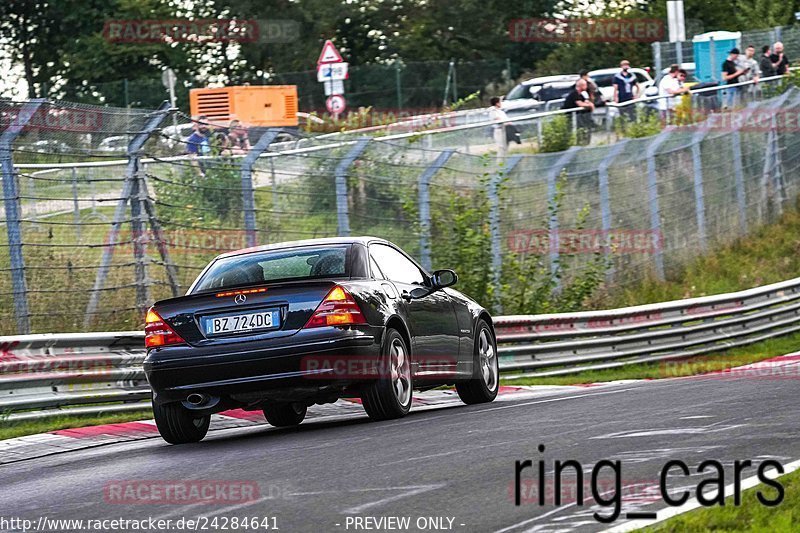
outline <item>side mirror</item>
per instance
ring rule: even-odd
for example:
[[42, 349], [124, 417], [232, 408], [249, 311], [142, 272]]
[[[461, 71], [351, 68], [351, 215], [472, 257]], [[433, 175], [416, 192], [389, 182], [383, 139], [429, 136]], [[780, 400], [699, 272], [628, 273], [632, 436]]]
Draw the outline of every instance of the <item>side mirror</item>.
[[452, 286], [457, 282], [458, 278], [457, 274], [452, 270], [446, 269], [434, 271], [431, 277], [432, 287], [436, 290]]

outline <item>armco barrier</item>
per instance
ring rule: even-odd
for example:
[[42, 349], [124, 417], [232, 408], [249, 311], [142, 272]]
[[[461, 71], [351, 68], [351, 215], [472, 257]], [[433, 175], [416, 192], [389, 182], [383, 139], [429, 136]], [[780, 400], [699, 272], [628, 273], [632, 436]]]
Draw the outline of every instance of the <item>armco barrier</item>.
[[[787, 281], [734, 293], [617, 309], [564, 314], [501, 316], [495, 318], [501, 371], [532, 377], [567, 374], [585, 370], [610, 368], [630, 364], [665, 360], [710, 353], [800, 331], [800, 277]], [[0, 410], [10, 419], [38, 418], [67, 413], [118, 412], [146, 407], [149, 391], [141, 366], [144, 356], [142, 331], [109, 333], [57, 334], [0, 337]], [[77, 409], [58, 409], [70, 406], [84, 406]]]

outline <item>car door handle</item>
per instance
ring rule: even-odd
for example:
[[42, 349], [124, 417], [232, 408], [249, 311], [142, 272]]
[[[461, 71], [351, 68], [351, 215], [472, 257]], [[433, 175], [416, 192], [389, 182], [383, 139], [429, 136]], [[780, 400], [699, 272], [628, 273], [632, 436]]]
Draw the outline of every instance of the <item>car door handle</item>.
[[403, 290], [401, 293], [401, 297], [408, 302], [411, 302], [412, 298], [411, 294], [406, 290]]

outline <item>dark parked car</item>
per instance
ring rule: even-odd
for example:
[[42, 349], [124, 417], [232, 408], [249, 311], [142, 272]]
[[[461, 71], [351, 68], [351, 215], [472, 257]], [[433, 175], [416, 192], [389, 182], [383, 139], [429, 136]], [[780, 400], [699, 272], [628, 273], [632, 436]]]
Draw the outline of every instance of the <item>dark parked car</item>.
[[148, 353], [143, 366], [153, 391], [154, 419], [163, 438], [172, 444], [199, 441], [207, 433], [211, 414], [235, 407], [262, 411], [273, 426], [294, 426], [304, 419], [308, 405], [336, 402], [338, 398], [359, 397], [369, 417], [378, 420], [402, 417], [410, 410], [413, 390], [424, 390], [453, 383], [461, 399], [468, 404], [493, 401], [498, 392], [498, 367], [495, 337], [490, 314], [477, 303], [450, 287], [458, 280], [452, 269], [428, 273], [398, 247], [384, 240], [365, 237], [308, 240], [265, 246], [223, 254], [210, 262], [184, 296], [157, 302], [148, 313], [145, 330]]

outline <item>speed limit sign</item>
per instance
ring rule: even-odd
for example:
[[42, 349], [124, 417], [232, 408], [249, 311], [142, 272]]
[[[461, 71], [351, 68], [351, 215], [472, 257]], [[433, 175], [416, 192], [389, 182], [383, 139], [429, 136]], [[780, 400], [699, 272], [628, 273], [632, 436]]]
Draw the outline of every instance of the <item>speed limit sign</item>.
[[332, 114], [337, 115], [341, 114], [346, 108], [346, 102], [344, 96], [340, 95], [332, 95], [327, 98], [326, 103], [326, 107], [328, 111]]

